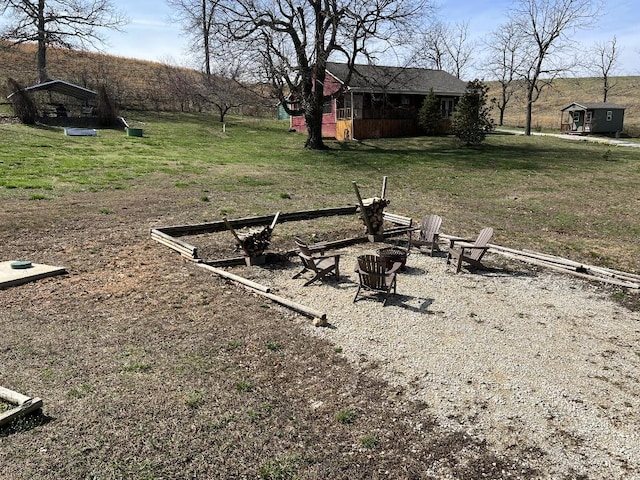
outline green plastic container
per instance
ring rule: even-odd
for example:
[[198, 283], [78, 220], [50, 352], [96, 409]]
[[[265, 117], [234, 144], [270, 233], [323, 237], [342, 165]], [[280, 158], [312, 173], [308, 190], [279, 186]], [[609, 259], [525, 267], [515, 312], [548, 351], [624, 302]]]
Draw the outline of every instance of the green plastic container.
[[134, 128], [128, 127], [127, 126], [126, 131], [127, 136], [132, 137], [143, 137], [143, 129], [141, 128]]

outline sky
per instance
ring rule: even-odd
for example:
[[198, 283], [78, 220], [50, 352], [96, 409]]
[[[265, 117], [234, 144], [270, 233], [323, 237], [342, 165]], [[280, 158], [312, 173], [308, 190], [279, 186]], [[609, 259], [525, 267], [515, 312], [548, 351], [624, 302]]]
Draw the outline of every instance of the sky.
[[[128, 17], [129, 23], [123, 27], [123, 32], [106, 31], [108, 44], [102, 49], [107, 53], [119, 56], [184, 65], [188, 64], [188, 43], [178, 24], [170, 20], [171, 10], [164, 0], [111, 0]], [[605, 5], [594, 27], [587, 31], [576, 32], [575, 37], [587, 48], [591, 48], [595, 42], [608, 42], [615, 34], [620, 52], [616, 75], [640, 75], [640, 0], [617, 0], [614, 7], [614, 1], [605, 0]], [[508, 0], [463, 0], [449, 1], [439, 0], [437, 14], [444, 21], [449, 23], [468, 22], [471, 36], [479, 41], [506, 21], [506, 11], [513, 2]]]

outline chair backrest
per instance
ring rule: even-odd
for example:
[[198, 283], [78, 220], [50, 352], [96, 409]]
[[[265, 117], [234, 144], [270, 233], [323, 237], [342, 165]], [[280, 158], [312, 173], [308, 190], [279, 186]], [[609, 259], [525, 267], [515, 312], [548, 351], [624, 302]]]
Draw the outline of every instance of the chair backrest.
[[419, 239], [422, 241], [433, 242], [436, 234], [439, 234], [439, 230], [442, 222], [442, 218], [440, 216], [431, 214], [433, 215], [428, 215], [423, 218], [420, 231], [420, 235]]
[[306, 243], [300, 239], [296, 237], [294, 240], [298, 249], [298, 255], [306, 268], [311, 269], [309, 270], [317, 271], [317, 266], [313, 259], [311, 251]]
[[358, 265], [358, 271], [361, 284], [373, 289], [386, 290], [388, 287], [386, 281], [386, 265], [384, 260], [375, 255], [362, 255], [357, 257]]
[[[492, 237], [493, 233], [493, 228], [489, 227], [485, 227], [480, 233], [474, 243], [474, 247], [486, 247]], [[480, 260], [486, 251], [487, 250], [476, 249], [471, 252], [469, 258], [476, 260]]]

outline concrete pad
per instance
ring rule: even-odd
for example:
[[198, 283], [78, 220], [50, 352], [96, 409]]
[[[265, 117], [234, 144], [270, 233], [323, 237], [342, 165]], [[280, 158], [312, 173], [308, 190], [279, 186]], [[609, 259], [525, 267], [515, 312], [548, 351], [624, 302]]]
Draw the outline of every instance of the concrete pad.
[[0, 263], [0, 289], [2, 289], [38, 280], [39, 279], [56, 275], [66, 273], [66, 268], [33, 263], [30, 268], [12, 269], [11, 264], [15, 261], [5, 261]]

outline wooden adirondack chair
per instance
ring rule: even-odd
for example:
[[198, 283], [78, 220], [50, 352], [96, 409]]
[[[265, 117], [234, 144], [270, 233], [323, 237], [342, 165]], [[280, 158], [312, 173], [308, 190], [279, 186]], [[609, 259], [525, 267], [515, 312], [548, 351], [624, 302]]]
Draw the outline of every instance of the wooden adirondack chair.
[[460, 272], [463, 261], [478, 268], [485, 268], [480, 261], [488, 249], [488, 244], [493, 234], [493, 230], [490, 226], [482, 230], [473, 244], [467, 240], [459, 239], [451, 239], [447, 259], [447, 265], [451, 262], [452, 258], [456, 260], [456, 273]]
[[430, 248], [430, 256], [433, 256], [434, 250], [438, 249], [439, 234], [439, 230], [442, 223], [442, 218], [437, 215], [428, 215], [423, 218], [419, 231], [418, 238], [414, 240], [410, 235], [409, 244], [409, 251], [412, 245], [419, 247], [425, 246]]
[[385, 260], [375, 255], [362, 255], [357, 258], [356, 271], [359, 277], [359, 285], [353, 301], [355, 303], [362, 288], [379, 293], [385, 293], [383, 302], [383, 306], [385, 305], [389, 294], [392, 289], [394, 294], [396, 293], [396, 280], [397, 272], [402, 266], [401, 262], [395, 262], [391, 268], [387, 270]]
[[295, 242], [298, 249], [298, 255], [301, 260], [303, 265], [303, 269], [291, 278], [297, 278], [304, 273], [309, 271], [315, 275], [303, 285], [306, 286], [332, 273], [335, 275], [335, 279], [339, 281], [339, 264], [340, 254], [326, 255], [313, 253], [308, 244], [296, 237]]

